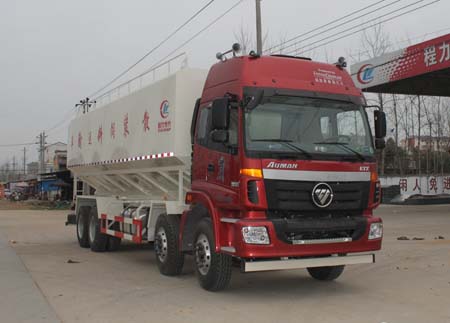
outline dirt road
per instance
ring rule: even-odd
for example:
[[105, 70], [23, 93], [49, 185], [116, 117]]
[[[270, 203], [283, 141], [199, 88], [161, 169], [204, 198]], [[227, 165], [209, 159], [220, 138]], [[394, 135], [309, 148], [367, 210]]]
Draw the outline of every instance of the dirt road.
[[[125, 244], [117, 253], [94, 253], [77, 245], [74, 226], [64, 227], [66, 211], [34, 211], [16, 210], [0, 211], [0, 233], [24, 263], [31, 276], [60, 320], [64, 322], [281, 322], [339, 322], [354, 323], [450, 322], [450, 205], [440, 206], [383, 206], [376, 211], [383, 218], [385, 225], [385, 236], [383, 250], [377, 254], [377, 264], [347, 267], [343, 275], [335, 282], [327, 283], [313, 281], [304, 270], [253, 274], [242, 274], [236, 269], [229, 289], [219, 293], [206, 292], [199, 287], [192, 269], [192, 261], [188, 259], [182, 276], [174, 278], [161, 276], [158, 271], [150, 245], [137, 245]], [[402, 241], [397, 240], [398, 236], [417, 237], [426, 239]], [[10, 311], [21, 310], [19, 304]], [[0, 289], [0, 297], [7, 297]], [[441, 235], [446, 239], [434, 240]]]

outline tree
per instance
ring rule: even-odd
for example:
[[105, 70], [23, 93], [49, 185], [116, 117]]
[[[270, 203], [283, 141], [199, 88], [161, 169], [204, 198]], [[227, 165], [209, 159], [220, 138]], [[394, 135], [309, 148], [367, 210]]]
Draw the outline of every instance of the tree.
[[[252, 31], [242, 22], [241, 23], [237, 31], [234, 32], [234, 36], [237, 43], [241, 44], [241, 50], [244, 55], [247, 55], [251, 50], [255, 50], [256, 49], [255, 38]], [[262, 37], [262, 41], [263, 49], [267, 46], [268, 46], [268, 32], [266, 31]]]
[[254, 39], [253, 34], [250, 30], [249, 32], [248, 26], [244, 26], [243, 22], [241, 22], [241, 23], [238, 30], [234, 32], [234, 36], [236, 40], [236, 42], [240, 44], [242, 53], [247, 54], [252, 50], [254, 49]]
[[[384, 31], [381, 23], [372, 28], [363, 31], [361, 39], [361, 45], [364, 51], [360, 53], [360, 58], [370, 59], [385, 54], [392, 47], [391, 42], [389, 38], [389, 34]], [[379, 158], [380, 161], [379, 166], [379, 171], [380, 175], [384, 175], [385, 164], [384, 166], [385, 152], [381, 151]], [[380, 110], [383, 111], [385, 110], [384, 102], [385, 100], [383, 94], [379, 93], [374, 101], [376, 101], [376, 104], [380, 106]]]

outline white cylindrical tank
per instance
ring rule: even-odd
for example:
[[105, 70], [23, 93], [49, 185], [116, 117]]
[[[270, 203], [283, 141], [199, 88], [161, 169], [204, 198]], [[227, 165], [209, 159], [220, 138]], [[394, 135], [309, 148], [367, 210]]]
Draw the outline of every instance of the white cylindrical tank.
[[193, 69], [184, 69], [169, 77], [152, 84], [102, 107], [75, 118], [69, 125], [68, 168], [77, 176], [97, 189], [97, 193], [133, 196], [146, 196], [155, 194], [166, 199], [171, 198], [171, 189], [177, 178], [176, 171], [183, 170], [186, 183], [189, 176], [191, 155], [190, 129], [195, 100], [200, 97], [207, 74], [207, 70]]

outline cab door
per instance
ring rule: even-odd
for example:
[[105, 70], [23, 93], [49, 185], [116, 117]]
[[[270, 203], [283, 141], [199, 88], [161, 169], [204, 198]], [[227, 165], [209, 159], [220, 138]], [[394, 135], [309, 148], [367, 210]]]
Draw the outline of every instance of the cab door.
[[238, 155], [238, 108], [232, 108], [230, 112], [230, 120], [228, 130], [228, 138], [227, 142], [215, 142], [213, 139], [212, 112], [211, 107], [205, 107], [200, 109], [198, 118], [196, 142], [193, 161], [196, 171], [193, 179], [198, 181], [193, 186], [194, 189], [200, 189], [207, 192], [210, 197], [214, 202], [216, 206], [223, 208], [232, 208], [238, 204], [239, 182], [239, 173], [240, 167]]

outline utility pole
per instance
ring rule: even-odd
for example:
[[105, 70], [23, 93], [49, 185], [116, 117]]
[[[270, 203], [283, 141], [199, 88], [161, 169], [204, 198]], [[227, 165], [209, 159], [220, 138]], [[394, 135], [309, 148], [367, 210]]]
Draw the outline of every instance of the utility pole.
[[421, 99], [420, 95], [417, 96], [418, 100], [418, 166], [419, 168], [418, 175], [420, 179], [419, 179], [421, 182]]
[[[385, 151], [383, 148], [380, 153], [380, 162], [379, 169], [380, 167], [379, 173], [382, 177], [384, 175], [385, 167]], [[380, 111], [384, 111], [384, 99], [382, 94], [380, 93], [378, 94], [378, 98], [380, 109]]]
[[41, 155], [42, 137], [42, 133], [40, 133], [39, 136], [36, 137], [38, 140], [37, 144], [39, 145], [38, 148], [39, 157], [38, 162], [39, 165], [38, 170], [38, 174], [40, 174], [42, 169], [41, 162], [42, 162]]
[[12, 169], [13, 176], [13, 180], [16, 180], [16, 156], [13, 156]]
[[263, 50], [262, 47], [262, 33], [261, 10], [261, 0], [255, 0], [256, 4], [256, 32], [257, 40], [256, 38], [257, 44], [257, 53], [258, 55], [262, 55]]
[[45, 173], [45, 160], [44, 155], [45, 151], [46, 139], [45, 131], [41, 132], [37, 138], [39, 139], [38, 145], [39, 143], [39, 150], [38, 148], [39, 154], [39, 173], [41, 174]]
[[26, 147], [24, 147], [23, 150], [23, 176], [25, 180], [26, 174]]
[[9, 182], [10, 180], [10, 174], [9, 159], [6, 164], [6, 181]]

